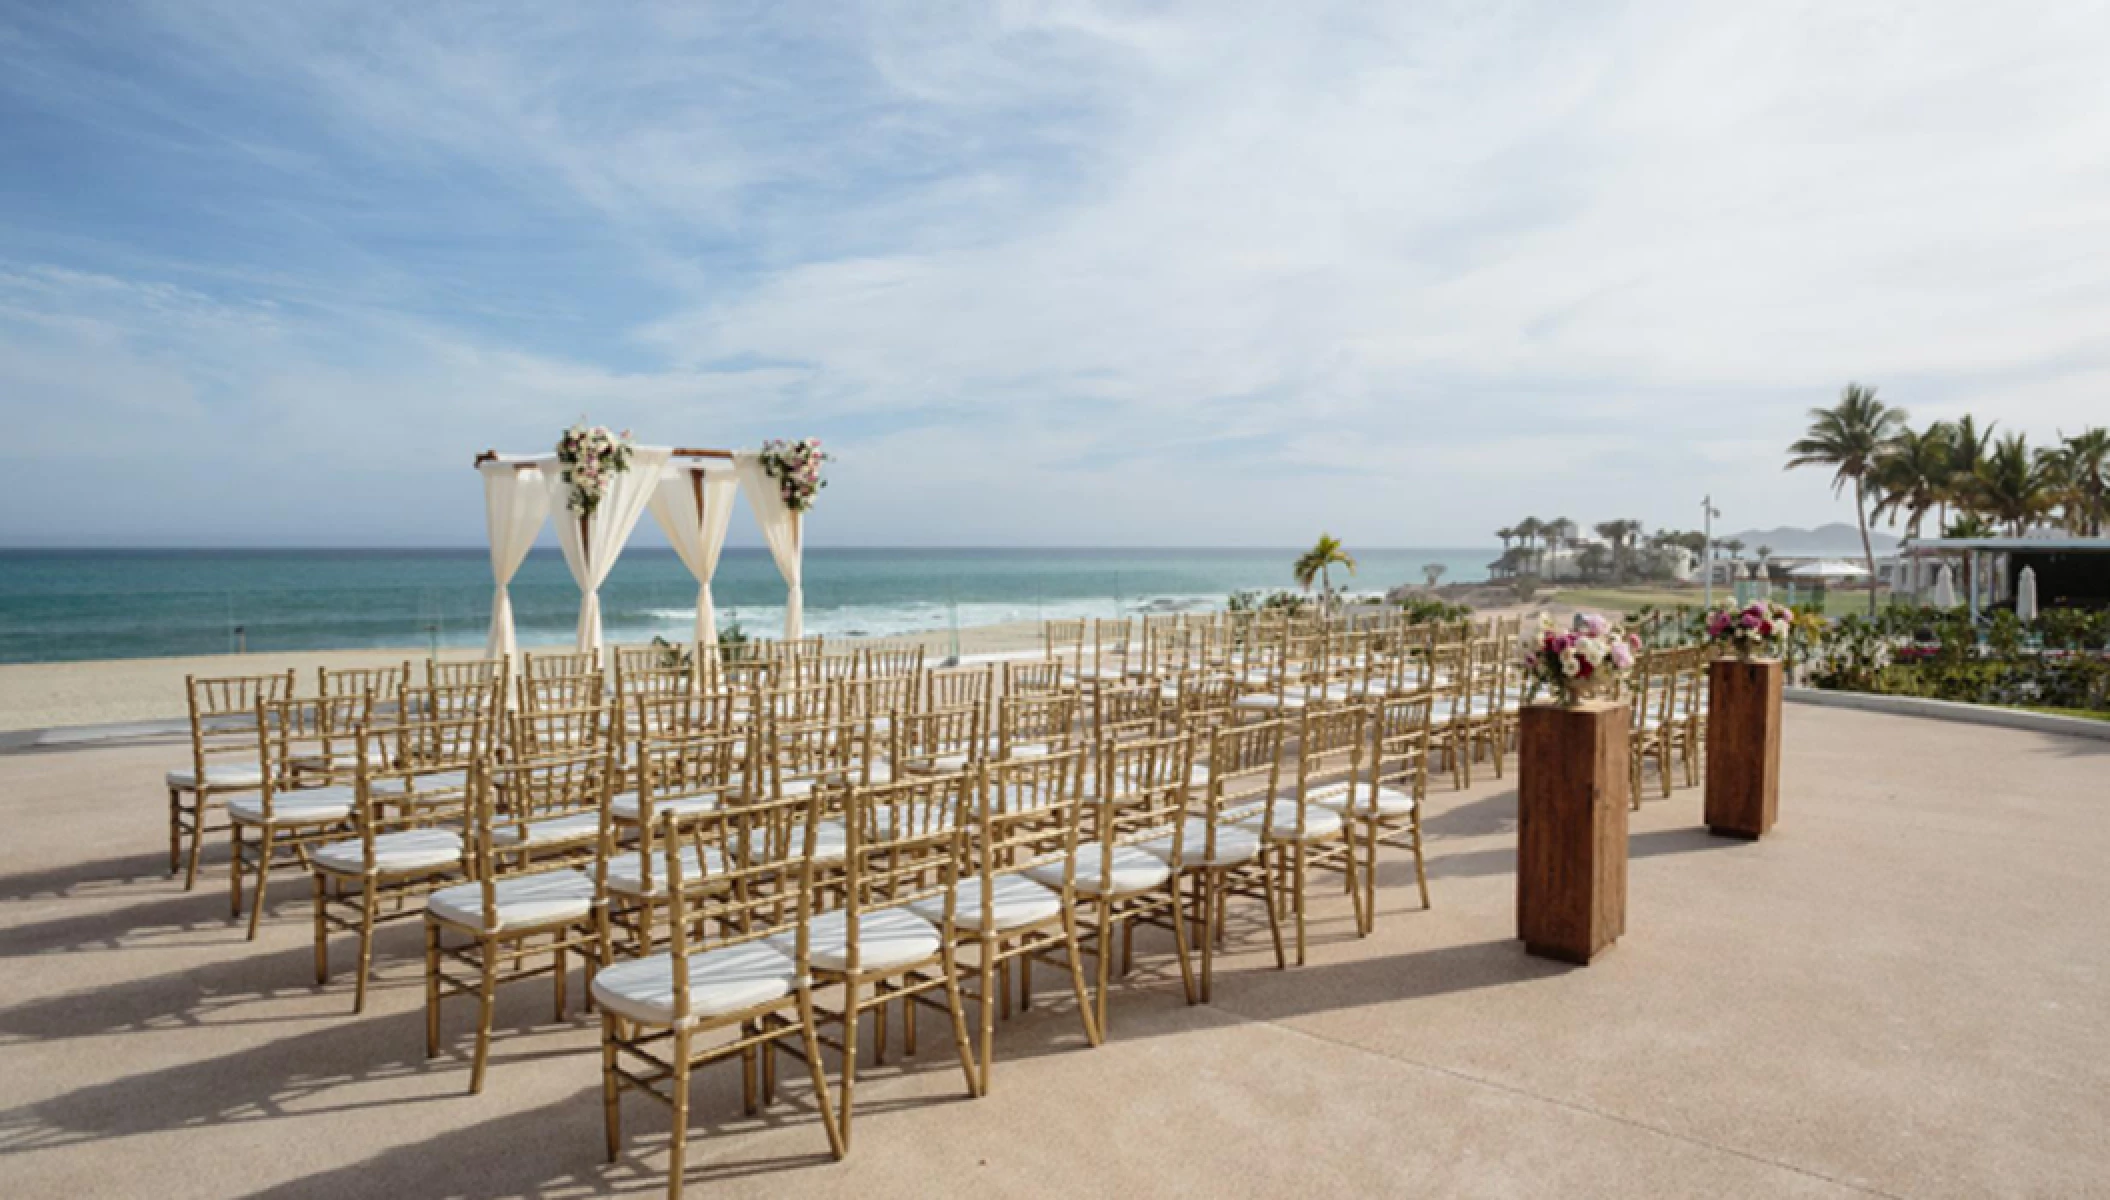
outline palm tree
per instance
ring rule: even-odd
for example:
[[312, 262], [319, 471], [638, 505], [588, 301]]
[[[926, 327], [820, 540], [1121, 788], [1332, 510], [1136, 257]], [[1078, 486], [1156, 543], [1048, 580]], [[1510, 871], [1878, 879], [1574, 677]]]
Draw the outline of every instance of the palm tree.
[[2012, 433], [2000, 439], [1979, 466], [1977, 473], [1977, 489], [1980, 505], [1988, 517], [1997, 522], [2004, 522], [2013, 536], [2022, 536], [2035, 521], [2049, 511], [2056, 499], [2053, 489], [2054, 471], [2050, 459], [2042, 453], [2033, 453], [2022, 433]]
[[[1530, 548], [1545, 531], [1545, 524], [1536, 517], [1528, 517], [1513, 527], [1513, 531], [1525, 548]], [[1528, 573], [1535, 574], [1542, 573], [1535, 567]]]
[[1447, 565], [1440, 563], [1430, 563], [1422, 566], [1427, 586], [1432, 589], [1437, 587], [1442, 577], [1447, 571]]
[[1568, 517], [1558, 517], [1546, 524], [1545, 531], [1548, 553], [1557, 553], [1561, 546], [1572, 541], [1579, 529], [1578, 524]]
[[1877, 499], [1870, 516], [1876, 518], [1904, 516], [1906, 540], [1917, 539], [1924, 516], [1943, 500], [1951, 484], [1951, 441], [1954, 434], [1953, 427], [1937, 422], [1921, 432], [1901, 428], [1891, 447], [1879, 457], [1873, 474]]
[[1342, 564], [1352, 575], [1356, 569], [1355, 559], [1347, 553], [1342, 543], [1331, 535], [1322, 534], [1312, 548], [1296, 560], [1293, 569], [1295, 579], [1306, 591], [1310, 591], [1315, 580], [1320, 581], [1322, 586], [1322, 605], [1329, 604], [1331, 599], [1330, 566]]
[[2110, 431], [2096, 426], [2071, 436], [2061, 434], [2061, 445], [2047, 453], [2056, 476], [2054, 481], [2067, 530], [2081, 536], [2101, 536], [2106, 521], [2110, 521]]
[[1769, 545], [1761, 544], [1754, 549], [1755, 556], [1762, 562], [1768, 561], [1772, 555], [1773, 550]]
[[1718, 543], [1729, 555], [1732, 560], [1738, 560], [1746, 544], [1739, 539], [1729, 538]]
[[[1835, 494], [1851, 485], [1869, 580], [1876, 579], [1876, 568], [1869, 534], [1867, 494], [1876, 462], [1886, 453], [1905, 421], [1905, 411], [1885, 405], [1876, 396], [1876, 389], [1849, 382], [1836, 406], [1810, 410], [1811, 424], [1804, 437], [1791, 444], [1786, 469], [1812, 465], [1832, 467]], [[1876, 591], [1870, 586], [1867, 605], [1872, 618], [1876, 611]]]
[[1518, 535], [1514, 528], [1506, 527], [1496, 530], [1496, 536], [1501, 540], [1505, 557], [1510, 548], [1510, 544]]
[[1944, 525], [1948, 514], [1945, 507], [1951, 505], [1965, 512], [1976, 511], [1978, 498], [1979, 468], [1988, 456], [1998, 421], [1988, 424], [1982, 431], [1978, 429], [1974, 417], [1967, 415], [1954, 422], [1943, 426], [1947, 444], [1948, 458], [1943, 517]]
[[1635, 541], [1643, 531], [1641, 521], [1630, 519], [1620, 519], [1599, 523], [1594, 528], [1596, 533], [1611, 543], [1614, 571], [1623, 574], [1630, 573]]

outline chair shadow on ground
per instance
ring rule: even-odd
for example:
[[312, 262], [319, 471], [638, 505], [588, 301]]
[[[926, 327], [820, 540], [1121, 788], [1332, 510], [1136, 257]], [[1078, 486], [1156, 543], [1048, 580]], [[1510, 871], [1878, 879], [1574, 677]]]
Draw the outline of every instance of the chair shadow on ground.
[[41, 899], [80, 898], [170, 878], [165, 850], [70, 864], [45, 870], [0, 876], [0, 903]]

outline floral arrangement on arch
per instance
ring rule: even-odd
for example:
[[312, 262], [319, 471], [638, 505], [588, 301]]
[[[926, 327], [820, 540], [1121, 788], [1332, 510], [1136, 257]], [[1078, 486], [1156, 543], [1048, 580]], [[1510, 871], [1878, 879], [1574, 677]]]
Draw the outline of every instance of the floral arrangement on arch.
[[556, 446], [556, 456], [563, 469], [562, 478], [570, 486], [568, 509], [582, 519], [591, 518], [600, 506], [614, 477], [628, 471], [634, 446], [629, 431], [613, 432], [603, 426], [587, 426], [583, 420], [564, 432]]
[[1782, 653], [1795, 626], [1796, 614], [1785, 606], [1768, 599], [1754, 601], [1740, 608], [1730, 607], [1710, 613], [1705, 623], [1708, 641], [1716, 647], [1730, 650], [1743, 659]]
[[757, 458], [765, 470], [777, 483], [785, 505], [792, 513], [803, 513], [811, 507], [817, 494], [827, 484], [820, 467], [833, 457], [824, 451], [818, 438], [800, 439], [772, 439], [763, 443]]
[[1571, 627], [1564, 630], [1549, 617], [1542, 617], [1539, 635], [1526, 650], [1522, 666], [1533, 698], [1543, 689], [1550, 690], [1561, 705], [1569, 707], [1599, 695], [1613, 696], [1634, 665], [1641, 646], [1640, 638], [1619, 628], [1597, 613], [1577, 614]]

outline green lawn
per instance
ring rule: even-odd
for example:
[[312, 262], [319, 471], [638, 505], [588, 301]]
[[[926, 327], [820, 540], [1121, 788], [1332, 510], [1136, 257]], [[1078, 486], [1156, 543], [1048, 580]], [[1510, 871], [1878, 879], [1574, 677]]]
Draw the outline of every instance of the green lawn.
[[[1670, 587], [1657, 585], [1562, 587], [1548, 597], [1559, 605], [1627, 614], [1651, 605], [1661, 610], [1670, 610], [1682, 605], [1698, 608], [1705, 606], [1705, 594], [1702, 589]], [[1825, 596], [1824, 614], [1831, 617], [1867, 613], [1867, 596], [1865, 592], [1830, 591]], [[1717, 588], [1715, 594], [1717, 605], [1725, 602], [1735, 594], [1727, 588]], [[1787, 602], [1784, 590], [1776, 589], [1775, 598]], [[1888, 602], [1879, 597], [1879, 605]]]

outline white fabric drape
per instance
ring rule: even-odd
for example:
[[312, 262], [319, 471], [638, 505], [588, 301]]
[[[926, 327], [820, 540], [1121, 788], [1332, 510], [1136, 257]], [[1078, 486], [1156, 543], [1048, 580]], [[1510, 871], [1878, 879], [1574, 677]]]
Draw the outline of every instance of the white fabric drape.
[[491, 658], [505, 658], [510, 664], [517, 655], [517, 637], [508, 586], [532, 546], [550, 509], [549, 495], [538, 467], [501, 460], [482, 463], [490, 555], [495, 587], [486, 655]]
[[802, 637], [803, 609], [802, 572], [802, 539], [798, 518], [784, 502], [778, 484], [763, 467], [757, 455], [742, 451], [736, 457], [740, 486], [754, 512], [774, 562], [788, 586], [783, 637], [788, 641]]
[[715, 647], [718, 642], [711, 583], [724, 545], [739, 484], [734, 467], [669, 466], [650, 500], [653, 513], [676, 552], [698, 582], [695, 640], [700, 644]]
[[562, 468], [551, 462], [545, 470], [549, 511], [553, 514], [565, 560], [583, 595], [576, 638], [579, 652], [596, 651], [602, 646], [602, 625], [598, 590], [643, 514], [658, 485], [671, 452], [670, 448], [639, 446], [633, 450], [628, 470], [612, 477], [592, 518], [582, 521], [568, 506], [570, 485], [564, 481]]

